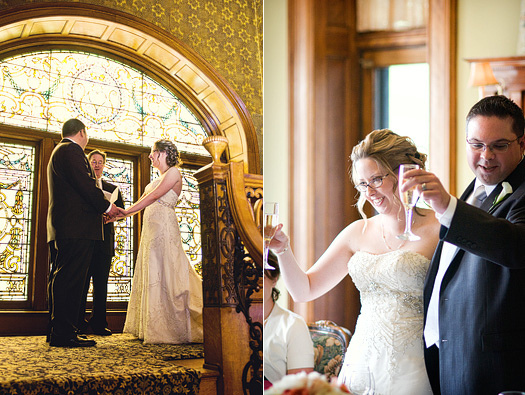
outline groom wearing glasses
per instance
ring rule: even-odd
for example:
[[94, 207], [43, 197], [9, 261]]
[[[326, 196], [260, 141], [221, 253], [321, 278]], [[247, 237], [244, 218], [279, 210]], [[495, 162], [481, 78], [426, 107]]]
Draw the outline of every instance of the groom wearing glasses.
[[404, 190], [416, 186], [423, 199], [432, 206], [441, 224], [440, 240], [430, 266], [424, 289], [425, 324], [424, 331], [426, 365], [434, 394], [455, 395], [495, 395], [503, 391], [514, 390], [525, 391], [525, 253], [523, 247], [525, 240], [525, 140], [524, 136], [525, 122], [522, 110], [511, 100], [503, 96], [491, 96], [481, 100], [473, 106], [466, 118], [467, 160], [475, 178], [459, 199], [449, 195], [438, 178], [434, 174], [420, 170], [411, 171], [412, 179], [402, 186]]

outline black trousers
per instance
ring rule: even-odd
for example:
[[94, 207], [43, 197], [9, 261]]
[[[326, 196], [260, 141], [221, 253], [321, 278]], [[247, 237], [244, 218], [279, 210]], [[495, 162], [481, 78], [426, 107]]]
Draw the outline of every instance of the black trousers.
[[107, 327], [106, 313], [107, 307], [107, 291], [108, 281], [112, 260], [112, 256], [106, 253], [108, 249], [104, 247], [103, 241], [96, 241], [84, 288], [78, 321], [78, 327], [80, 328], [84, 325], [85, 321], [86, 301], [89, 288], [90, 280], [93, 279], [93, 300], [92, 315], [90, 319], [90, 323], [93, 328], [103, 328]]
[[428, 348], [425, 347], [424, 353], [426, 369], [432, 389], [434, 395], [440, 395], [440, 385], [439, 362], [439, 348], [435, 345]]
[[82, 299], [83, 291], [93, 251], [95, 241], [82, 239], [62, 239], [50, 244], [50, 256], [52, 265], [50, 274], [48, 287], [50, 310], [50, 321], [51, 331], [57, 335], [62, 336], [72, 336], [76, 331], [76, 326]]

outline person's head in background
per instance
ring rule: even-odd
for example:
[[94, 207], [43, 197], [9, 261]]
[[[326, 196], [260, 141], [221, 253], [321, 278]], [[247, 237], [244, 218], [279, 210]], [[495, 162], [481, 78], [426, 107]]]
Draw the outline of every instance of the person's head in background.
[[92, 150], [88, 155], [88, 159], [95, 173], [97, 179], [100, 179], [102, 176], [106, 161], [106, 153], [102, 151], [98, 150]]
[[[263, 286], [265, 311], [265, 318], [271, 311], [271, 309], [278, 298], [280, 294], [279, 290], [276, 288], [276, 284], [280, 276], [280, 270], [278, 260], [275, 254], [270, 250], [268, 256], [268, 261], [269, 265], [275, 268], [274, 270], [264, 270]], [[269, 310], [266, 309], [268, 304]]]

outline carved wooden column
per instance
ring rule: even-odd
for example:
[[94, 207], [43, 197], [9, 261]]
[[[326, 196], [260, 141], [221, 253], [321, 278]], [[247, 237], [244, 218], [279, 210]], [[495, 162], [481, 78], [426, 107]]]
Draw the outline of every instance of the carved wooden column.
[[[260, 291], [258, 282], [262, 273], [254, 273], [257, 266], [252, 260], [248, 259], [238, 229], [241, 225], [236, 226], [229, 199], [228, 187], [231, 164], [221, 163], [220, 158], [228, 140], [220, 136], [212, 136], [205, 140], [205, 146], [212, 155], [213, 162], [195, 173], [200, 189], [201, 214], [202, 262], [204, 306], [203, 314], [205, 367], [220, 369], [222, 374], [219, 383], [219, 394], [252, 394], [262, 381], [262, 360], [258, 362], [262, 355], [262, 325], [253, 321], [250, 316], [251, 295]], [[256, 345], [254, 350], [253, 343], [261, 343]], [[261, 385], [259, 393], [263, 393]], [[260, 356], [258, 350], [259, 346], [261, 350]]]

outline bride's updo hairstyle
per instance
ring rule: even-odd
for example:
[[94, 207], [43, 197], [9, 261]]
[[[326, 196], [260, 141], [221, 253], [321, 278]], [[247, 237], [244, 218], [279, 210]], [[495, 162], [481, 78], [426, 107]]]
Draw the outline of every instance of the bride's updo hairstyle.
[[178, 166], [182, 163], [178, 150], [174, 143], [169, 140], [163, 139], [164, 140], [159, 140], [154, 143], [154, 148], [161, 152], [166, 152], [166, 162], [169, 167]]
[[[409, 137], [399, 135], [387, 129], [373, 130], [359, 143], [353, 149], [350, 158], [352, 163], [351, 172], [351, 177], [355, 186], [358, 182], [355, 165], [360, 160], [366, 158], [373, 159], [394, 181], [393, 191], [396, 191], [398, 184], [398, 169], [401, 164], [417, 164], [424, 170], [427, 158], [426, 154], [418, 152], [417, 148], [413, 142]], [[366, 201], [365, 193], [360, 193], [357, 204], [358, 211], [365, 220], [367, 218], [363, 210], [364, 205]], [[402, 205], [398, 195], [394, 192], [394, 198]]]

